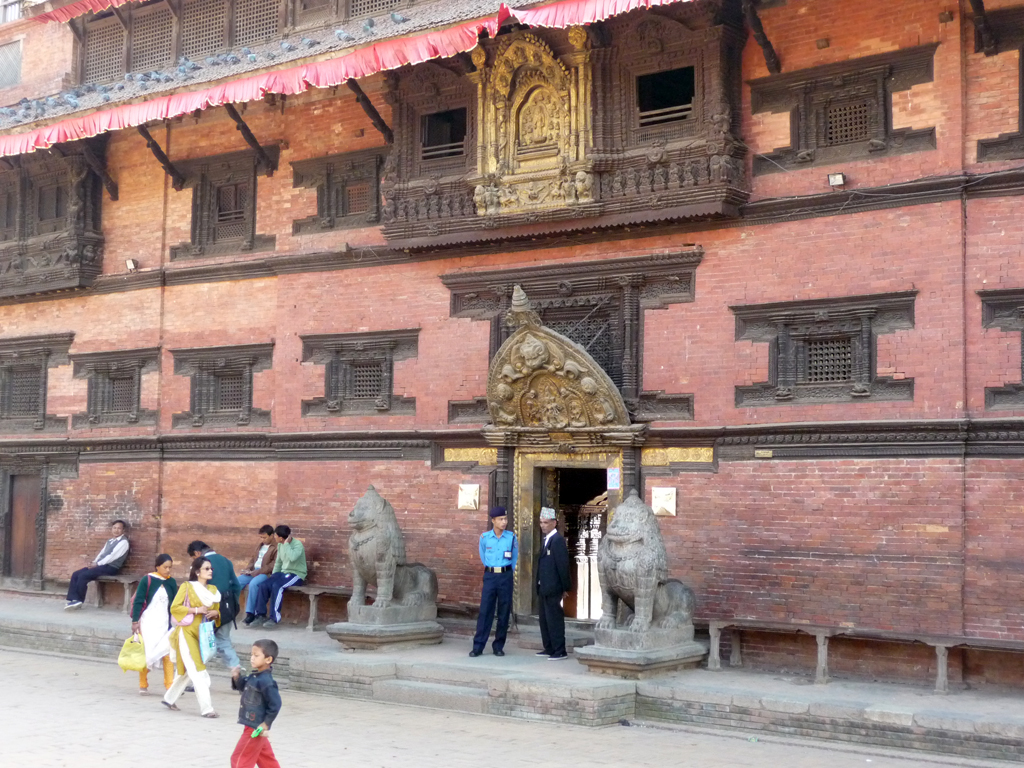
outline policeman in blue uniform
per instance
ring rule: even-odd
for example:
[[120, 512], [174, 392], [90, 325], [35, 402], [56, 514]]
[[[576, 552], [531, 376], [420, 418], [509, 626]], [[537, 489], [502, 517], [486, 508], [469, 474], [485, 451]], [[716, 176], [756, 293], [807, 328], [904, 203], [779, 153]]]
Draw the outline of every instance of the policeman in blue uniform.
[[506, 530], [508, 519], [505, 507], [493, 507], [489, 513], [493, 529], [482, 534], [479, 541], [479, 554], [484, 570], [480, 609], [472, 650], [469, 657], [479, 657], [485, 648], [496, 610], [497, 614], [497, 626], [492, 647], [495, 656], [504, 656], [504, 648], [510, 617], [513, 592], [513, 575], [518, 557], [518, 543], [514, 534]]

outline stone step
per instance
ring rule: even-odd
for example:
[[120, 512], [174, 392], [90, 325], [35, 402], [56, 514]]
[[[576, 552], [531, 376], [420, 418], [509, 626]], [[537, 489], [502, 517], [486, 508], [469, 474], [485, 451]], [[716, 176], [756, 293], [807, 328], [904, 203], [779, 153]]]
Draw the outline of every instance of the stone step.
[[487, 692], [490, 679], [496, 676], [496, 670], [478, 665], [458, 664], [448, 664], [415, 663], [396, 661], [396, 677], [401, 680], [445, 685], [457, 688], [476, 688]]
[[[592, 630], [574, 629], [566, 626], [566, 649], [570, 654], [577, 648], [585, 647], [594, 643], [594, 634]], [[538, 651], [542, 649], [543, 645], [539, 628], [525, 626], [521, 626], [519, 634], [515, 641], [518, 648]]]
[[489, 712], [489, 696], [487, 690], [469, 687], [411, 680], [393, 679], [373, 682], [373, 700], [378, 701], [419, 706], [452, 711], [481, 714]]

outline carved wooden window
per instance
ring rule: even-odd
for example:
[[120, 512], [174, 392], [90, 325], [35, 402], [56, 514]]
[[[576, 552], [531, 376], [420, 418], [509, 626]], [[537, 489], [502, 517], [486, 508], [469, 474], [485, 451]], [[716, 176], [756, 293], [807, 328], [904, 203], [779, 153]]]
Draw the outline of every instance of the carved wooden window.
[[315, 188], [317, 192], [317, 215], [293, 222], [293, 230], [295, 234], [342, 228], [363, 227], [378, 221], [380, 217], [379, 173], [383, 159], [378, 150], [371, 150], [317, 158], [292, 163], [294, 175], [293, 186], [298, 187]]
[[418, 329], [390, 331], [303, 337], [303, 362], [323, 364], [325, 368], [324, 397], [302, 401], [302, 416], [337, 416], [374, 413], [411, 414], [415, 412], [415, 399], [393, 395], [393, 362], [416, 356], [418, 347]]
[[1016, 288], [982, 291], [978, 292], [982, 302], [982, 328], [997, 328], [1003, 332], [1021, 333], [1021, 368], [1018, 372], [1020, 381], [1007, 382], [998, 387], [985, 387], [985, 410], [1024, 410], [1024, 289]]
[[51, 185], [37, 189], [37, 232], [42, 233], [50, 233], [66, 227], [65, 218], [67, 214], [67, 191], [63, 185]]
[[979, 140], [977, 144], [977, 158], [979, 162], [1023, 159], [1024, 155], [1024, 8], [1014, 7], [985, 11], [985, 16], [992, 37], [991, 45], [986, 51], [980, 30], [975, 29], [975, 52], [983, 52], [988, 56], [1016, 50], [1018, 55], [1018, 127], [1016, 131], [992, 138]]
[[3, 0], [2, 5], [2, 12], [0, 12], [0, 22], [4, 23], [17, 20], [21, 17], [21, 10], [25, 0]]
[[464, 156], [467, 122], [467, 108], [458, 108], [421, 116], [421, 156], [423, 160], [431, 160]]
[[280, 0], [235, 0], [234, 38], [233, 42], [234, 46], [247, 45], [264, 41], [276, 35], [280, 27], [281, 5]]
[[[693, 396], [688, 394], [667, 394], [659, 391], [643, 392], [642, 374], [643, 320], [645, 310], [662, 308], [674, 303], [693, 301], [693, 277], [703, 253], [699, 249], [682, 253], [543, 267], [445, 275], [441, 278], [452, 292], [451, 316], [487, 320], [491, 323], [490, 357], [494, 355], [511, 333], [505, 322], [514, 285], [521, 284], [545, 326], [569, 338], [585, 349], [617, 385], [635, 420], [689, 420], [693, 418]], [[458, 423], [486, 417], [480, 402], [449, 402], [449, 421]]]
[[160, 352], [158, 348], [122, 350], [72, 356], [75, 378], [88, 379], [87, 407], [85, 412], [76, 414], [72, 418], [72, 428], [127, 426], [139, 424], [150, 425], [157, 423], [156, 410], [142, 410], [141, 403], [142, 375], [158, 370]]
[[242, 152], [178, 163], [178, 167], [185, 178], [185, 187], [192, 187], [192, 238], [190, 243], [171, 246], [171, 259], [274, 249], [276, 237], [256, 234], [256, 210], [257, 176], [270, 174], [276, 168], [279, 147], [267, 147], [272, 163], [272, 167], [264, 167], [254, 152]]
[[109, 82], [119, 79], [125, 71], [125, 53], [126, 31], [117, 18], [111, 17], [86, 24], [86, 36], [82, 82]]
[[18, 339], [0, 340], [0, 432], [61, 431], [66, 430], [66, 420], [46, 415], [48, 368], [66, 364], [68, 360], [67, 352], [73, 339], [73, 334], [55, 334], [46, 336], [26, 337]]
[[15, 239], [17, 234], [18, 195], [16, 191], [10, 190], [0, 190], [0, 240], [5, 241]]
[[695, 96], [695, 67], [684, 67], [671, 70], [638, 76], [636, 85], [637, 95], [638, 125], [642, 128], [688, 119], [692, 115]]
[[913, 309], [915, 292], [877, 296], [830, 299], [731, 308], [736, 316], [736, 339], [769, 343], [769, 374], [767, 383], [736, 387], [736, 406], [754, 406], [794, 403], [843, 402], [863, 399], [880, 400], [913, 400], [913, 380], [879, 377], [876, 372], [875, 350], [877, 335], [913, 327]]
[[182, 55], [192, 58], [219, 51], [227, 47], [227, 23], [228, 7], [224, 0], [186, 0], [183, 6], [181, 24], [182, 31], [181, 47]]
[[140, 72], [163, 68], [173, 61], [174, 41], [174, 20], [170, 10], [165, 5], [132, 12], [131, 21], [131, 47], [129, 67], [131, 71]]
[[796, 167], [834, 163], [863, 158], [901, 154], [935, 148], [935, 129], [894, 129], [892, 125], [892, 94], [934, 79], [933, 60], [937, 43], [763, 78], [750, 82], [753, 114], [764, 112], [790, 112], [791, 146], [754, 157], [754, 174], [772, 173]]
[[214, 426], [270, 426], [270, 412], [253, 406], [254, 373], [270, 368], [272, 360], [273, 344], [247, 346], [173, 350], [176, 375], [187, 375], [191, 377], [190, 396], [190, 410], [172, 415], [172, 426], [176, 428]]

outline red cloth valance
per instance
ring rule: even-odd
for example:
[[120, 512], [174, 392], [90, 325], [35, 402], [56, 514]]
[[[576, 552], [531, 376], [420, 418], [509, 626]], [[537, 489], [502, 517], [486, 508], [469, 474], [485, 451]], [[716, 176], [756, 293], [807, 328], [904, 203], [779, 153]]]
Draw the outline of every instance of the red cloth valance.
[[[154, 120], [175, 118], [195, 111], [226, 104], [259, 100], [267, 93], [294, 95], [313, 87], [336, 87], [351, 78], [356, 79], [410, 64], [416, 64], [437, 58], [447, 58], [474, 48], [483, 29], [493, 37], [502, 23], [512, 15], [529, 25], [558, 28], [590, 23], [639, 8], [689, 0], [563, 0], [550, 5], [523, 10], [514, 10], [502, 3], [494, 18], [477, 20], [443, 30], [382, 41], [332, 59], [248, 77], [200, 90], [157, 97], [141, 103], [117, 106], [18, 134], [0, 136], [0, 157], [23, 154], [62, 143], [138, 126]], [[83, 0], [43, 16], [71, 12], [72, 8], [89, 6], [84, 12], [122, 4], [116, 0]], [[61, 19], [34, 17], [38, 20], [67, 20], [75, 14]]]
[[44, 23], [49, 22], [66, 22], [73, 18], [93, 12], [99, 12], [111, 8], [127, 4], [133, 0], [79, 0], [54, 10], [31, 17], [35, 21]]

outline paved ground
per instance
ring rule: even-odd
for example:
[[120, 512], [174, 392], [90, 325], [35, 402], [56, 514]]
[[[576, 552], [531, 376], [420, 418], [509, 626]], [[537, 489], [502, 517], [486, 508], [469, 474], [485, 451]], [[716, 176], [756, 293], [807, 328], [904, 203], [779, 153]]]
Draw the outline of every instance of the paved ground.
[[[685, 729], [630, 727], [588, 728], [535, 723], [325, 697], [285, 691], [285, 709], [271, 737], [284, 768], [356, 767], [363, 768], [455, 768], [579, 766], [700, 766], [704, 768], [853, 768], [929, 768], [933, 766], [1005, 766], [1011, 764], [798, 741], [774, 737]], [[135, 674], [123, 674], [113, 663], [0, 649], [0, 666], [5, 670], [3, 714], [0, 718], [0, 764], [5, 768], [134, 768], [175, 764], [225, 766], [241, 727], [236, 725], [237, 699], [222, 676], [214, 679], [214, 703], [223, 717], [211, 721], [200, 718], [192, 695], [183, 696], [179, 714], [164, 710], [157, 696], [139, 697]], [[157, 675], [151, 675], [151, 686], [158, 687]]]

